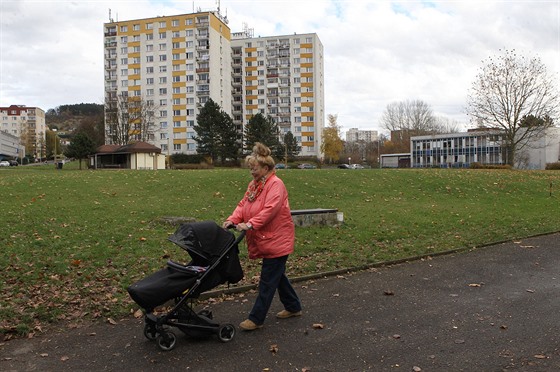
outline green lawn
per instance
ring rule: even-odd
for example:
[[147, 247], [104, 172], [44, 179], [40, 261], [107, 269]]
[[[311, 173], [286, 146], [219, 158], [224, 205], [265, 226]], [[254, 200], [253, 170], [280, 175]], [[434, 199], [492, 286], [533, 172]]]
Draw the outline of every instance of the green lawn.
[[[138, 308], [129, 298], [126, 289], [129, 284], [164, 266], [167, 260], [188, 261], [187, 253], [166, 239], [176, 229], [159, 221], [163, 216], [178, 216], [222, 222], [243, 195], [250, 176], [247, 170], [237, 169], [142, 171], [112, 170], [79, 170], [75, 162], [58, 171], [53, 166], [15, 167], [0, 169], [2, 225], [0, 237], [3, 253], [0, 259], [3, 280], [0, 284], [0, 332], [25, 334], [54, 321], [126, 316]], [[560, 230], [560, 173], [552, 171], [464, 170], [391, 170], [289, 169], [277, 171], [289, 190], [292, 209], [317, 208], [335, 208], [344, 213], [344, 223], [340, 228], [324, 227], [298, 228], [296, 232], [296, 252], [289, 261], [289, 275], [295, 276], [480, 245]], [[243, 245], [242, 260], [247, 279], [242, 284], [250, 283], [258, 270], [258, 262], [248, 262]]]

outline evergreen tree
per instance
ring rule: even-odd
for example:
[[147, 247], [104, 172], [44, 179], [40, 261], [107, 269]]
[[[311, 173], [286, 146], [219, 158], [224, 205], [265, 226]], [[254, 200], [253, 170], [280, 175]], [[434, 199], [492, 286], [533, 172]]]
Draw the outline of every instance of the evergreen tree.
[[298, 143], [296, 137], [291, 133], [293, 132], [289, 131], [285, 134], [284, 138], [285, 154], [287, 157], [286, 161], [290, 161], [294, 159], [299, 153], [301, 151], [301, 147]]
[[197, 153], [211, 157], [213, 162], [220, 159], [222, 163], [228, 158], [236, 158], [240, 145], [239, 140], [240, 136], [236, 129], [232, 119], [225, 111], [221, 110], [219, 105], [209, 98], [197, 116], [197, 124], [193, 127], [197, 135], [194, 139], [197, 143]]
[[280, 134], [279, 129], [273, 118], [269, 116], [265, 118], [261, 113], [259, 113], [251, 117], [245, 129], [244, 136], [245, 134], [245, 149], [247, 152], [251, 152], [253, 147], [256, 142], [261, 142], [270, 148], [274, 156], [278, 159], [282, 159], [284, 156], [284, 148], [279, 140]]
[[79, 159], [79, 169], [82, 169], [82, 159], [87, 159], [88, 156], [94, 154], [96, 151], [96, 146], [93, 140], [89, 136], [84, 133], [77, 133], [72, 139], [69, 145], [65, 148], [64, 154], [66, 157]]

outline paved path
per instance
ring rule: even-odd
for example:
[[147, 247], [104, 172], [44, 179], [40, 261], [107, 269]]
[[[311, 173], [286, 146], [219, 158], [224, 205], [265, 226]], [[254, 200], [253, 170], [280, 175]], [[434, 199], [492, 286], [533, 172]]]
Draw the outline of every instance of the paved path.
[[[170, 352], [162, 352], [142, 335], [142, 322], [134, 319], [121, 320], [115, 325], [99, 323], [75, 330], [54, 331], [31, 340], [16, 340], [5, 343], [0, 347], [0, 371], [245, 371], [481, 371], [560, 371], [559, 309], [560, 305], [560, 233], [465, 252], [296, 284], [304, 305], [304, 316], [280, 321], [269, 316], [264, 328], [250, 333], [238, 332], [233, 342], [221, 343], [216, 338], [194, 340], [181, 336], [175, 349]], [[254, 292], [212, 306], [215, 319], [237, 325], [247, 314], [254, 298]], [[279, 304], [274, 302], [272, 312], [280, 310]]]

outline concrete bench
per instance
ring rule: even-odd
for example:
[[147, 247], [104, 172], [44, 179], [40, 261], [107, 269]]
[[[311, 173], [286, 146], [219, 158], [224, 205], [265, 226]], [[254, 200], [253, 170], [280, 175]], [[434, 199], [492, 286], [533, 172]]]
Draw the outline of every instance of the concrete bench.
[[314, 209], [292, 210], [291, 213], [295, 226], [304, 227], [320, 225], [331, 226], [337, 226], [343, 223], [343, 213], [338, 211], [338, 209]]

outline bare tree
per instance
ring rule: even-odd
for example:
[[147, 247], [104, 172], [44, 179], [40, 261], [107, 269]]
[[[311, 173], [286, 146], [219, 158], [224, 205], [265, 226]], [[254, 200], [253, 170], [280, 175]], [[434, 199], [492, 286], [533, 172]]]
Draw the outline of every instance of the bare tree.
[[435, 119], [432, 110], [428, 104], [420, 100], [406, 100], [408, 101], [395, 102], [388, 105], [385, 110], [381, 119], [381, 123], [384, 128], [390, 131], [400, 131], [415, 132], [419, 134], [430, 133], [434, 130]]
[[151, 101], [147, 101], [140, 97], [129, 97], [125, 95], [119, 95], [114, 98], [108, 99], [105, 103], [105, 117], [106, 139], [113, 144], [125, 145], [133, 141], [142, 141], [147, 142], [153, 139], [155, 127], [155, 111], [159, 109]]
[[[516, 152], [520, 150], [533, 140], [543, 136], [547, 128], [553, 126], [553, 120], [557, 118], [560, 111], [560, 100], [557, 86], [552, 77], [548, 73], [544, 65], [538, 57], [528, 58], [516, 54], [515, 50], [505, 50], [502, 54], [494, 58], [490, 57], [484, 63], [471, 88], [467, 101], [466, 112], [477, 127], [493, 128], [503, 130], [505, 135], [506, 162], [511, 165], [515, 164]], [[522, 125], [523, 118], [530, 115], [540, 118], [550, 118], [550, 120], [544, 120], [538, 125]]]

